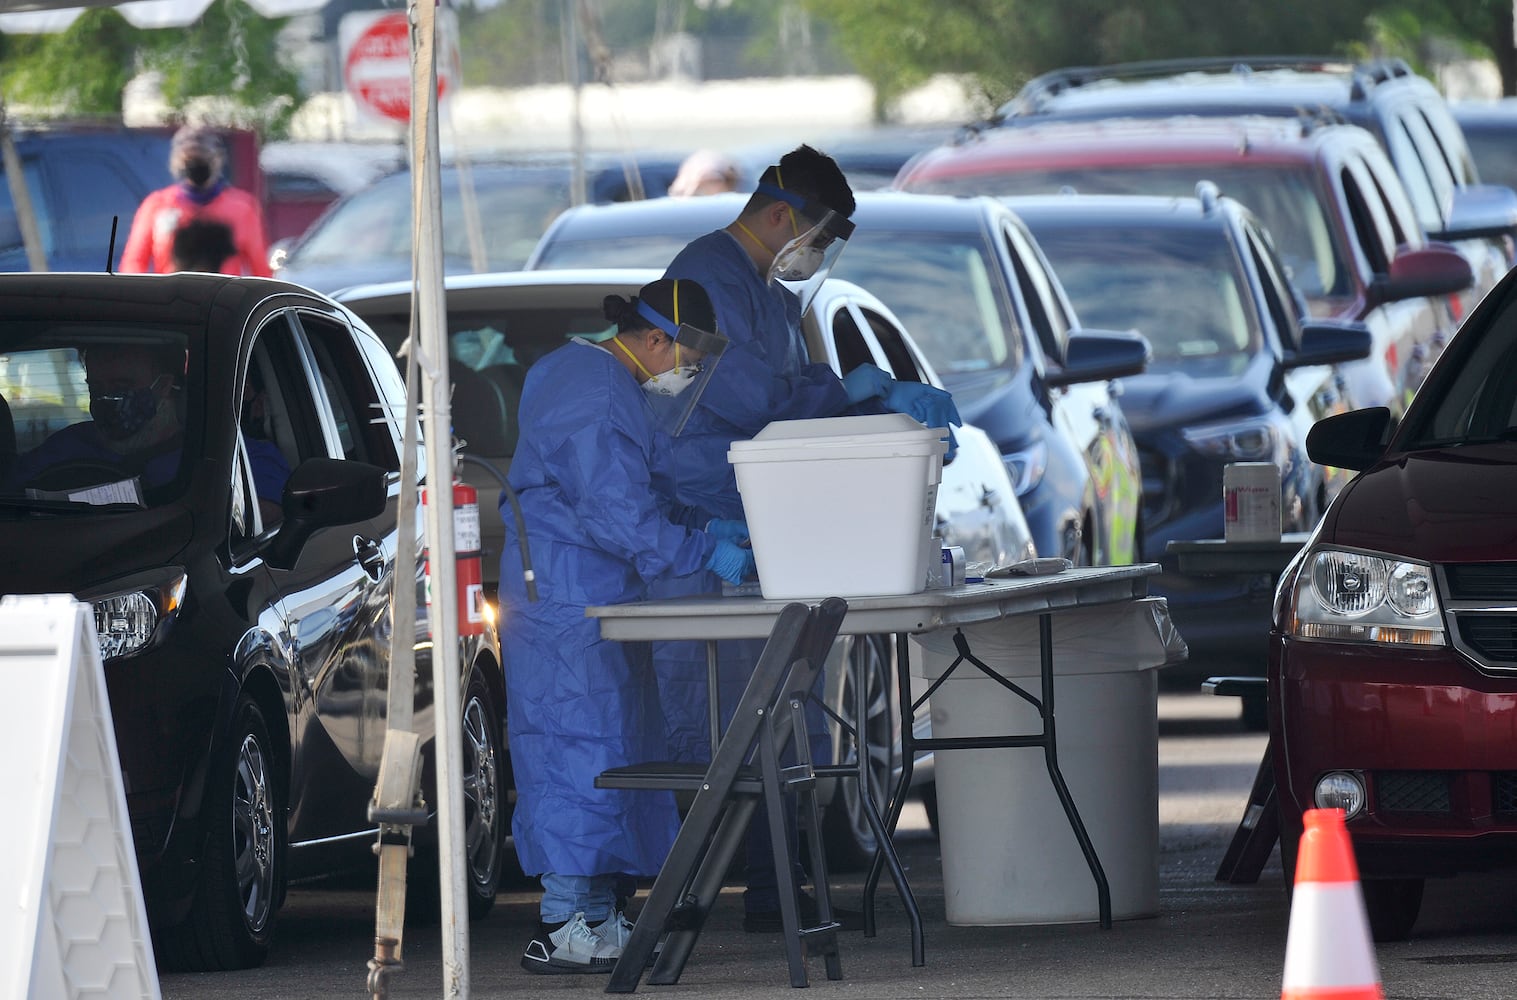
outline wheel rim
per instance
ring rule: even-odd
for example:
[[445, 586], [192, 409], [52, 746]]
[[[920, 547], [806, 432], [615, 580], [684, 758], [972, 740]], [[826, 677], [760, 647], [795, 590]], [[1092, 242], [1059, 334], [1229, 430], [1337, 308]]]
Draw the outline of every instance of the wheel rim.
[[[849, 653], [850, 668], [845, 678], [840, 715], [858, 730], [860, 726], [854, 718], [855, 678], [860, 674], [858, 658], [866, 658], [862, 671], [866, 681], [866, 716], [862, 726], [869, 755], [868, 778], [872, 801], [883, 811], [894, 761], [894, 743], [891, 725], [888, 679], [888, 654], [881, 636], [865, 636], [855, 641]], [[852, 837], [864, 852], [873, 852], [875, 845], [875, 835], [869, 824], [860, 793], [859, 781], [842, 782], [842, 797]], [[852, 764], [857, 761], [857, 742], [850, 740], [844, 763]]]
[[463, 788], [465, 811], [465, 845], [472, 882], [482, 888], [493, 888], [500, 861], [500, 814], [498, 793], [496, 739], [492, 723], [493, 715], [482, 696], [476, 693], [468, 699], [463, 712]]
[[275, 848], [275, 830], [272, 797], [263, 751], [256, 736], [246, 733], [239, 749], [233, 794], [233, 827], [234, 867], [244, 917], [251, 931], [258, 933], [267, 925], [272, 909], [275, 880], [274, 864]]

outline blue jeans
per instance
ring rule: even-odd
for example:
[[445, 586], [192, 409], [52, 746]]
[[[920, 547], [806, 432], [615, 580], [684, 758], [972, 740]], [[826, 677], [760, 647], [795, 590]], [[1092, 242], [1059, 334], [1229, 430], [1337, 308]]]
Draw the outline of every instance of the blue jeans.
[[541, 922], [548, 924], [563, 923], [573, 918], [576, 913], [583, 913], [586, 923], [595, 924], [613, 915], [616, 899], [616, 887], [620, 878], [619, 874], [583, 875], [566, 875], [546, 872], [540, 879], [544, 890], [540, 905]]

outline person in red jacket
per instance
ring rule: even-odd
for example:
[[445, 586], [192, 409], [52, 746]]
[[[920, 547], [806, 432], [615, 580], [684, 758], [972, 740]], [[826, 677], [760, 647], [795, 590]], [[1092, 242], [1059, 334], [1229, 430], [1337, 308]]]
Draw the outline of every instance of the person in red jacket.
[[178, 182], [149, 194], [138, 208], [122, 255], [120, 270], [127, 273], [166, 273], [175, 270], [172, 253], [174, 234], [191, 219], [205, 219], [223, 223], [230, 228], [236, 252], [226, 259], [221, 269], [225, 273], [271, 277], [261, 205], [251, 194], [227, 183], [222, 175], [225, 163], [225, 149], [216, 131], [202, 126], [185, 126], [178, 130], [172, 139], [169, 166]]

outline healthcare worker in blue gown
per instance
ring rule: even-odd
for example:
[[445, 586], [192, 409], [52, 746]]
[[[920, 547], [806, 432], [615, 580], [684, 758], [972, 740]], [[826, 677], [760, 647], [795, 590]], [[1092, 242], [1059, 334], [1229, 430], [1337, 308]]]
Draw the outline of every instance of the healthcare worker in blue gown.
[[[948, 427], [961, 423], [949, 393], [917, 382], [897, 382], [873, 364], [859, 365], [840, 379], [827, 364], [810, 361], [801, 327], [804, 304], [792, 287], [817, 289], [853, 230], [855, 200], [843, 173], [829, 156], [803, 144], [763, 171], [755, 192], [732, 224], [690, 242], [667, 267], [665, 278], [697, 279], [711, 296], [723, 334], [732, 342], [674, 447], [677, 497], [723, 518], [743, 519], [743, 508], [727, 453], [732, 441], [750, 439], [773, 420], [828, 417], [885, 410], [908, 413], [929, 427]], [[654, 654], [673, 759], [706, 760], [710, 754], [705, 651], [703, 643], [657, 643]], [[754, 823], [749, 832], [744, 928], [757, 932], [780, 930], [779, 903], [766, 823]], [[723, 716], [735, 705], [763, 645], [762, 640], [719, 643]], [[686, 578], [658, 580], [654, 596], [670, 597], [713, 590], [714, 581]], [[827, 729], [819, 712], [811, 718], [815, 760], [831, 757]], [[859, 915], [842, 911], [844, 927], [863, 926]], [[801, 898], [803, 917], [811, 914], [810, 897]]]
[[513, 822], [516, 849], [524, 872], [542, 877], [541, 921], [521, 961], [534, 973], [610, 972], [631, 929], [619, 908], [618, 887], [630, 876], [656, 876], [679, 830], [673, 794], [596, 789], [594, 779], [602, 770], [666, 756], [648, 645], [601, 640], [598, 620], [586, 618], [585, 607], [643, 599], [649, 578], [712, 573], [735, 584], [754, 571], [744, 524], [673, 503], [668, 468], [670, 436], [664, 426], [705, 386], [723, 347], [710, 300], [695, 281], [662, 279], [646, 286], [630, 301], [610, 295], [604, 309], [618, 332], [604, 343], [575, 339], [534, 364], [527, 374], [519, 411], [520, 437], [508, 478], [519, 500], [539, 596], [529, 601], [518, 562], [515, 519], [502, 503], [507, 535], [501, 575], [501, 632], [508, 699], [509, 744], [518, 797]]

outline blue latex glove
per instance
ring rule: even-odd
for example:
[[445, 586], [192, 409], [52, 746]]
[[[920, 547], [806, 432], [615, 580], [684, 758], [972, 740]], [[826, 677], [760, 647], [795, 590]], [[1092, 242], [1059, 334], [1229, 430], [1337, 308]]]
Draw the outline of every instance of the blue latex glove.
[[883, 397], [895, 383], [891, 376], [873, 364], [867, 363], [859, 365], [843, 376], [842, 382], [850, 403], [856, 404], [872, 398]]
[[962, 422], [950, 393], [922, 383], [897, 381], [892, 384], [885, 397], [885, 406], [892, 411], [908, 414], [928, 427], [962, 426]]
[[706, 526], [706, 532], [716, 538], [729, 540], [740, 544], [749, 541], [749, 532], [745, 521], [730, 519], [713, 519]]
[[737, 585], [742, 583], [745, 577], [753, 575], [756, 569], [754, 557], [751, 549], [746, 549], [727, 539], [719, 539], [715, 548], [705, 564], [705, 568], [713, 572], [729, 584]]

